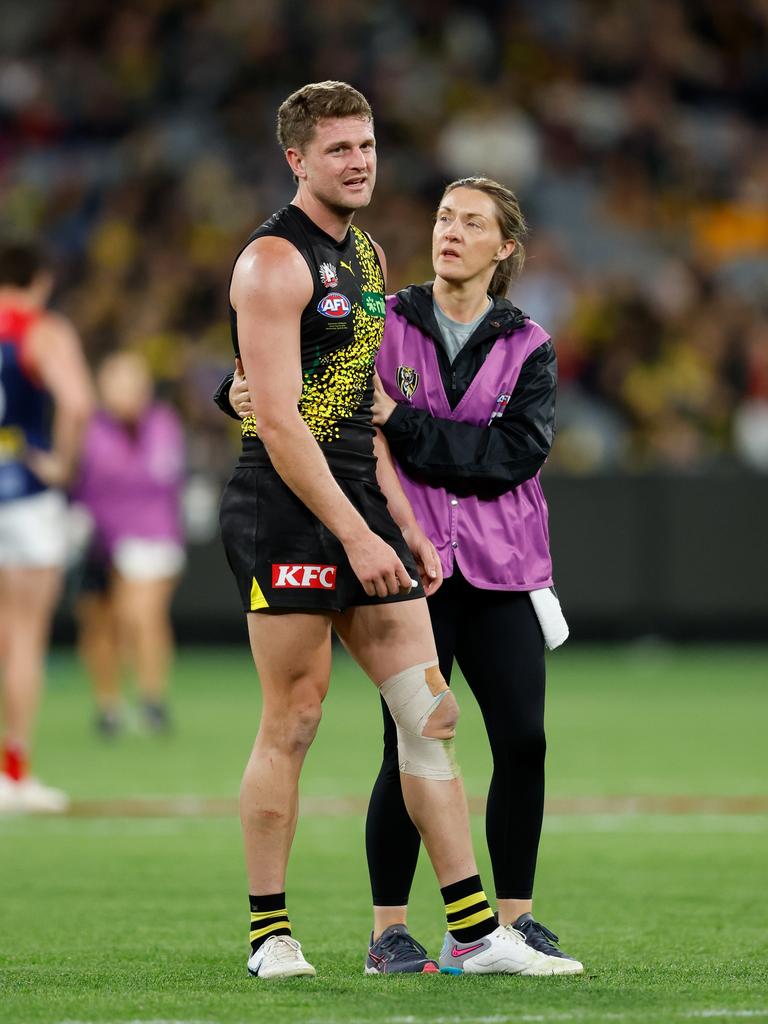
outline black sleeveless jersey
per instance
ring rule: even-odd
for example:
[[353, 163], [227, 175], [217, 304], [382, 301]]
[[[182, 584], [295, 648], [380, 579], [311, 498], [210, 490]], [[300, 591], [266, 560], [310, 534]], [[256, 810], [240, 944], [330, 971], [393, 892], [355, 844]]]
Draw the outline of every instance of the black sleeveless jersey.
[[[298, 407], [301, 415], [324, 453], [331, 471], [338, 475], [369, 476], [375, 472], [371, 416], [373, 364], [382, 339], [385, 313], [384, 281], [381, 266], [373, 244], [365, 232], [352, 225], [340, 243], [323, 231], [298, 207], [290, 204], [273, 215], [250, 236], [243, 249], [255, 239], [269, 235], [285, 238], [297, 248], [307, 262], [314, 282], [313, 295], [301, 315], [300, 334], [303, 385]], [[244, 452], [252, 452], [256, 459], [267, 458], [254, 417], [247, 417], [242, 424]], [[233, 344], [239, 355], [236, 312], [230, 307]]]

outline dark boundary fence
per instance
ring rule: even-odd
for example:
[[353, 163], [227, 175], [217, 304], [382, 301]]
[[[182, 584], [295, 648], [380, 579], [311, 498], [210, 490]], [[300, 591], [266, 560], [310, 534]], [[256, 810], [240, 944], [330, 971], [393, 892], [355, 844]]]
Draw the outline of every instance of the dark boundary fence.
[[[616, 640], [653, 636], [674, 640], [735, 640], [768, 641], [768, 476], [724, 471], [687, 477], [650, 475], [577, 478], [545, 474], [544, 487], [550, 509], [550, 529], [557, 587], [575, 640]], [[188, 567], [174, 603], [174, 619], [180, 643], [226, 643], [246, 640], [245, 624], [219, 540], [190, 547]], [[70, 641], [73, 634], [71, 610], [65, 605], [56, 619], [55, 640]]]

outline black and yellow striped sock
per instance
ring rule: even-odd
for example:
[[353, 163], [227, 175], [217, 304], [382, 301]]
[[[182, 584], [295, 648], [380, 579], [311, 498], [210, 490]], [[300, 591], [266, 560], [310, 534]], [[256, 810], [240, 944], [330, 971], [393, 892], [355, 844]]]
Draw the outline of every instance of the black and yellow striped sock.
[[276, 894], [262, 895], [250, 895], [250, 942], [253, 953], [269, 938], [274, 935], [291, 935], [291, 927], [286, 908], [285, 892]]
[[441, 889], [446, 908], [447, 926], [450, 933], [459, 943], [466, 943], [478, 940], [495, 930], [498, 926], [497, 918], [489, 906], [479, 875], [475, 875], [452, 884]]

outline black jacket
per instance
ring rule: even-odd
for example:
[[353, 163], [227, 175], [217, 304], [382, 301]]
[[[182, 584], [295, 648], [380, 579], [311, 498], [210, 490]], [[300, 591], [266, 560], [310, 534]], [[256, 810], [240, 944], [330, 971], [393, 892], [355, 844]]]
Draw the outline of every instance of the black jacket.
[[[511, 489], [537, 473], [551, 449], [554, 433], [556, 382], [556, 357], [552, 340], [547, 340], [526, 359], [504, 414], [487, 427], [434, 417], [425, 411], [400, 402], [382, 429], [396, 459], [407, 473], [418, 480], [443, 486], [457, 494], [471, 493], [490, 498]], [[445, 351], [433, 310], [432, 285], [413, 285], [397, 293], [396, 312], [404, 316], [435, 343], [444, 389], [452, 410], [458, 404], [499, 337], [524, 327], [528, 318], [509, 301], [499, 298], [451, 364]]]

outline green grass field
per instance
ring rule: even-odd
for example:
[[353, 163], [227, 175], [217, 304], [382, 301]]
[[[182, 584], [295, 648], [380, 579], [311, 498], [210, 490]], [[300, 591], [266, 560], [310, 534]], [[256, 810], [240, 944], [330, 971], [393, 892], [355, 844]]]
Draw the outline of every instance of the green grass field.
[[[68, 653], [55, 654], [50, 661], [50, 685], [39, 733], [38, 773], [76, 797], [80, 817], [0, 819], [0, 1022], [4, 1024], [96, 1022], [379, 1022], [383, 1024], [623, 1021], [768, 1020], [768, 913], [765, 897], [768, 850], [766, 727], [768, 716], [768, 650], [637, 646], [600, 649], [567, 648], [550, 659], [548, 792], [553, 810], [546, 819], [537, 882], [537, 913], [588, 966], [582, 977], [553, 979], [447, 977], [365, 978], [361, 971], [370, 919], [361, 809], [378, 764], [380, 724], [375, 692], [340, 655], [319, 738], [308, 759], [302, 790], [308, 812], [300, 821], [288, 883], [291, 920], [319, 977], [264, 984], [245, 976], [247, 904], [238, 825], [228, 814], [153, 814], [153, 797], [233, 797], [258, 719], [258, 689], [244, 651], [186, 650], [175, 671], [176, 733], [164, 741], [132, 733], [109, 745], [92, 735], [90, 706], [81, 671]], [[462, 680], [454, 683], [464, 710], [459, 749], [469, 795], [482, 797], [490, 770], [481, 722]], [[421, 862], [411, 908], [411, 929], [436, 954], [444, 931], [440, 896], [427, 863]], [[482, 875], [492, 889], [481, 816], [473, 818]], [[146, 816], [117, 816], [128, 798], [147, 798]], [[662, 797], [681, 813], [644, 813], [649, 797]], [[636, 797], [640, 813], [617, 813], [617, 798]], [[580, 812], [586, 797], [598, 798], [591, 813]]]

